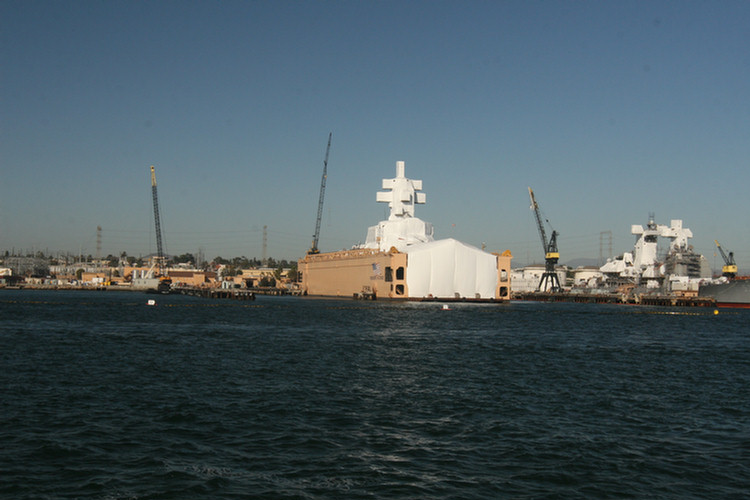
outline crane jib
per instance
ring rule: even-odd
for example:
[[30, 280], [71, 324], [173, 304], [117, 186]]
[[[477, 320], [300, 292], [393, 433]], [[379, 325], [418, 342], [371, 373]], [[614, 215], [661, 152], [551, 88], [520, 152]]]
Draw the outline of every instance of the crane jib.
[[537, 289], [539, 291], [559, 292], [562, 288], [555, 268], [560, 256], [557, 246], [557, 238], [558, 234], [554, 229], [548, 242], [539, 207], [534, 195], [533, 190], [529, 187], [528, 189], [531, 202], [531, 208], [534, 212], [535, 218], [545, 254], [545, 269]]
[[317, 213], [315, 230], [311, 247], [308, 253], [312, 254], [319, 253], [318, 244], [319, 240], [321, 223], [327, 175], [327, 166], [331, 144], [332, 132], [329, 135], [326, 151], [324, 162], [324, 167], [321, 182], [319, 198], [318, 211]]
[[157, 264], [159, 271], [160, 276], [163, 272], [164, 260], [163, 244], [159, 209], [158, 200], [157, 185], [155, 175], [155, 167], [151, 165], [151, 170], [152, 192], [154, 215], [157, 250], [158, 262]]

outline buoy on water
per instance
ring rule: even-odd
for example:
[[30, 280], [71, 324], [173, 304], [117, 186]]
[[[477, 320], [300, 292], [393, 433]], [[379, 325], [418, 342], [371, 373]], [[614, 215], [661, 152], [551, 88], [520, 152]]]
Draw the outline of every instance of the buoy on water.
[[150, 299], [147, 301], [147, 305], [151, 306], [155, 306], [156, 305], [156, 301], [154, 299]]

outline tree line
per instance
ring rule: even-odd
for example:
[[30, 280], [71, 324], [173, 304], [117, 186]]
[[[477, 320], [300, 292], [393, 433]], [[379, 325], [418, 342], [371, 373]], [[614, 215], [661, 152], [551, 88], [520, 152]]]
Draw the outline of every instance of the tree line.
[[[69, 253], [53, 255], [46, 254], [42, 251], [17, 253], [5, 250], [2, 255], [2, 260], [6, 264], [17, 265], [23, 260], [25, 271], [19, 274], [27, 274], [31, 272], [33, 276], [44, 276], [49, 274], [49, 266], [69, 265], [80, 264], [84, 262], [99, 262], [107, 267], [116, 268], [124, 264], [135, 267], [143, 267], [149, 264], [149, 256], [132, 256], [123, 251], [118, 256], [110, 254], [105, 257], [97, 259], [90, 254], [86, 255], [76, 255]], [[270, 257], [264, 263], [261, 259], [249, 258], [244, 256], [229, 258], [218, 256], [210, 261], [201, 260], [191, 253], [182, 253], [184, 254], [167, 257], [167, 266], [175, 266], [179, 264], [185, 264], [204, 271], [213, 270], [220, 266], [224, 266], [223, 275], [228, 276], [234, 276], [240, 274], [242, 269], [265, 267], [274, 269], [277, 275], [284, 269], [291, 269], [296, 276], [297, 261], [278, 260]]]

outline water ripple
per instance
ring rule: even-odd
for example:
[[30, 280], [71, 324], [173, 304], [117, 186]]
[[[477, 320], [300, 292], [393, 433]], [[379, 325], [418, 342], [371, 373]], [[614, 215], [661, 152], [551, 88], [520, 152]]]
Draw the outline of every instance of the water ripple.
[[650, 309], [561, 304], [515, 304], [497, 307], [458, 305], [447, 315], [432, 305], [260, 298], [252, 308], [168, 296], [152, 309], [133, 294], [3, 292], [0, 311], [7, 320], [0, 324], [0, 471], [0, 495], [10, 498], [140, 499], [153, 498], [393, 499], [578, 498], [744, 498], [750, 484], [750, 342], [746, 334], [747, 314], [708, 316], [645, 314]]

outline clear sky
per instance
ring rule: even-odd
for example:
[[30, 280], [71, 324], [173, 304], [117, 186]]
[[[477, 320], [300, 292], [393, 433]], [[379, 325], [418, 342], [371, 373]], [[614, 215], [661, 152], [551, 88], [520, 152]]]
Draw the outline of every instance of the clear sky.
[[367, 228], [385, 217], [387, 206], [374, 201], [382, 179], [394, 177], [396, 160], [405, 160], [407, 177], [423, 180], [428, 204], [417, 207], [416, 216], [434, 224], [436, 238], [453, 237], [491, 251], [512, 250], [516, 264], [542, 260], [542, 251], [527, 194], [530, 185], [558, 237], [562, 263], [581, 257], [599, 258], [601, 232], [611, 231], [614, 254], [632, 250], [631, 224], [645, 225], [652, 211], [660, 225], [679, 218], [695, 233], [691, 243], [716, 266], [714, 238], [734, 253], [741, 268], [750, 268], [750, 1], [489, 1], [4, 1], [0, 5], [0, 250], [96, 253], [96, 227], [102, 226], [102, 253], [142, 255], [155, 251], [149, 166], [155, 165], [166, 249], [170, 255], [203, 250], [206, 257], [262, 256], [263, 226], [267, 226], [268, 257], [299, 259], [311, 244], [328, 132], [333, 133], [320, 243], [321, 251], [340, 250], [364, 240]]

